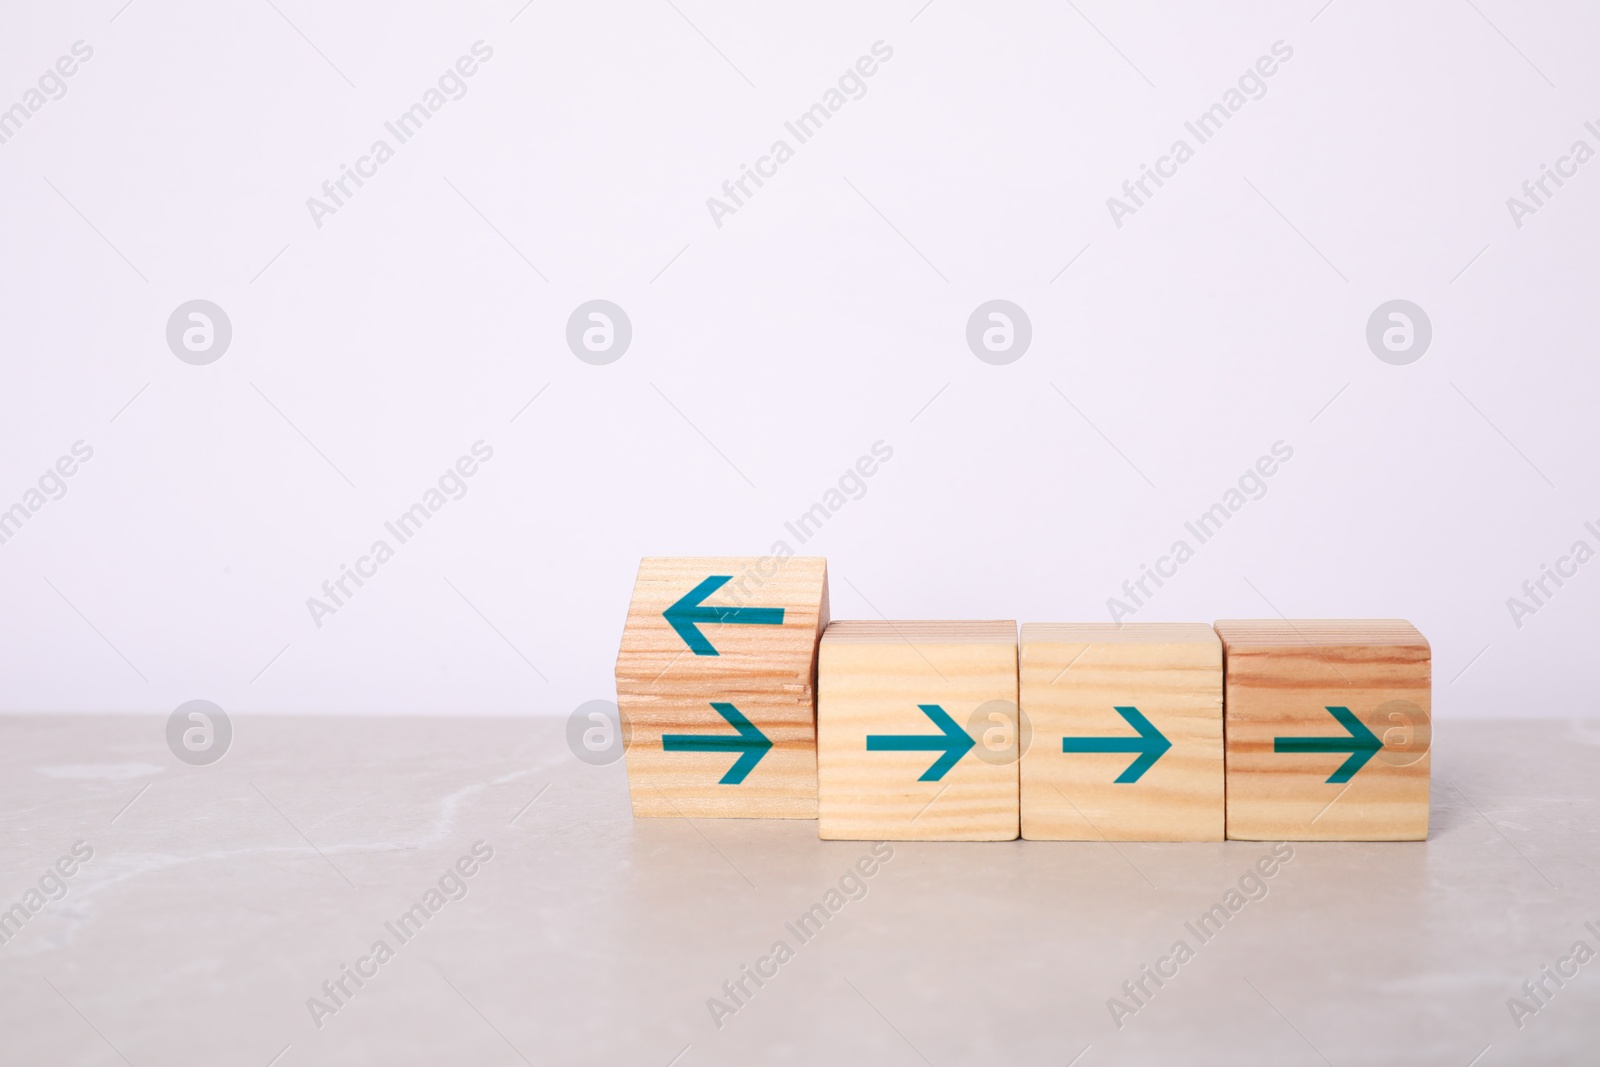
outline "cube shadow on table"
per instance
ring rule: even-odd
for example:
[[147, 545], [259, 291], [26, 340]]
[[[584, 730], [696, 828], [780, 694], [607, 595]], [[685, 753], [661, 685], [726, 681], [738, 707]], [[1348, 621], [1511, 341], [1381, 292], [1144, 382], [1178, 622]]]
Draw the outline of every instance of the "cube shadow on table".
[[1019, 815], [1017, 752], [1017, 625], [1010, 621], [938, 622], [845, 621], [828, 626], [819, 648], [817, 741], [819, 834], [823, 839], [1010, 840], [1018, 837]]

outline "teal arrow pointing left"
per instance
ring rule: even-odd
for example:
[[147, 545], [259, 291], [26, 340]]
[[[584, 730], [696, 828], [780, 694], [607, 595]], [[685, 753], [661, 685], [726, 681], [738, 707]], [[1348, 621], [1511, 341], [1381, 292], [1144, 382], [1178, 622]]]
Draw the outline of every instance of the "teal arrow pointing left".
[[700, 656], [718, 656], [719, 652], [698, 628], [700, 624], [782, 625], [786, 609], [766, 607], [726, 607], [706, 605], [701, 602], [731, 580], [731, 575], [711, 575], [665, 610], [662, 615], [694, 653]]
[[1347, 752], [1349, 756], [1326, 781], [1330, 784], [1347, 783], [1383, 746], [1382, 740], [1344, 706], [1325, 706], [1347, 732], [1348, 736], [1308, 738], [1294, 737], [1278, 737], [1274, 739], [1274, 752]]
[[737, 731], [737, 736], [709, 736], [698, 734], [667, 734], [662, 737], [663, 749], [670, 752], [738, 752], [739, 756], [718, 783], [740, 785], [772, 746], [772, 742], [730, 702], [711, 702], [711, 706]]
[[1136, 753], [1138, 757], [1115, 779], [1115, 783], [1126, 784], [1135, 783], [1171, 746], [1170, 742], [1135, 706], [1116, 706], [1115, 710], [1138, 732], [1139, 737], [1103, 737], [1087, 738], [1063, 737], [1063, 753]]
[[950, 768], [967, 752], [975, 746], [975, 742], [949, 715], [939, 704], [920, 704], [919, 708], [942, 732], [937, 735], [867, 735], [865, 748], [869, 751], [936, 751], [943, 754], [919, 777], [918, 781], [939, 781]]

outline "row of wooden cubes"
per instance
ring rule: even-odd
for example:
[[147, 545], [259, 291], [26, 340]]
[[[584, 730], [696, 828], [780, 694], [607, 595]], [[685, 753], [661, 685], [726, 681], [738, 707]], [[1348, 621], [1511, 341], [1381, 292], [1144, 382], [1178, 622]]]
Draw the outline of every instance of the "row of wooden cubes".
[[821, 838], [944, 840], [1218, 840], [1224, 839], [1417, 840], [1427, 837], [1431, 746], [1429, 644], [1412, 625], [1398, 620], [1269, 620], [1187, 624], [1027, 624], [1004, 621], [829, 621], [825, 560], [768, 558], [646, 559], [641, 563], [616, 668], [632, 806], [638, 816], [817, 818]]

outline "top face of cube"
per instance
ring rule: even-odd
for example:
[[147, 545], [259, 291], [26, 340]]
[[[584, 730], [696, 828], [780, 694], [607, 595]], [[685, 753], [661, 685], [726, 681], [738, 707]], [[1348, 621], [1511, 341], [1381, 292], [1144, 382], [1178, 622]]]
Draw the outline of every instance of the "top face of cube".
[[1106, 623], [1026, 623], [1021, 628], [1021, 643], [1026, 645], [1173, 644], [1203, 644], [1213, 647], [1218, 641], [1217, 633], [1210, 625], [1202, 623]]
[[950, 621], [916, 620], [905, 621], [841, 620], [828, 627], [825, 639], [829, 644], [907, 644], [916, 646], [943, 645], [1000, 644], [1015, 646], [1017, 638], [1016, 622], [1010, 621]]
[[817, 639], [827, 623], [826, 561], [817, 557], [717, 557], [709, 558], [646, 558], [641, 561], [615, 670], [619, 693], [704, 688], [708, 679], [735, 677], [777, 687], [811, 689]]
[[[1422, 718], [1429, 715], [1431, 687], [1431, 649], [1424, 635], [1405, 620], [1281, 620], [1223, 620], [1214, 624], [1225, 652], [1227, 689], [1230, 695], [1252, 698], [1236, 705], [1239, 715], [1268, 714], [1283, 701], [1266, 699], [1273, 692], [1298, 693], [1297, 701], [1338, 705], [1381, 699], [1414, 701]], [[1236, 718], [1235, 710], [1229, 709], [1230, 723]]]
[[1431, 685], [1431, 649], [1425, 637], [1409, 621], [1392, 619], [1278, 620], [1221, 620], [1214, 625], [1224, 647], [1228, 693], [1265, 692], [1291, 685], [1303, 695], [1314, 691], [1328, 697], [1327, 703], [1340, 704], [1339, 693], [1357, 701], [1381, 695], [1386, 699], [1413, 699], [1420, 707], [1420, 716], [1428, 716]]
[[1357, 619], [1303, 620], [1274, 619], [1270, 620], [1222, 620], [1215, 623], [1215, 629], [1230, 653], [1361, 646], [1429, 648], [1427, 640], [1416, 627], [1406, 620], [1392, 619], [1361, 620]]

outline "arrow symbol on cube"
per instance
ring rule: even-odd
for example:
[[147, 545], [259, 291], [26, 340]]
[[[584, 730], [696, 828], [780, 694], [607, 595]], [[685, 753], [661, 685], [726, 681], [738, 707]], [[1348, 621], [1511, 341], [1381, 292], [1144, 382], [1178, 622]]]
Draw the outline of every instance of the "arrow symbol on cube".
[[670, 752], [737, 752], [739, 756], [718, 783], [740, 785], [772, 746], [772, 742], [730, 702], [711, 702], [711, 706], [738, 732], [736, 736], [709, 736], [698, 734], [666, 734], [662, 736], [663, 750]]
[[963, 755], [975, 746], [975, 742], [949, 715], [939, 704], [919, 704], [919, 708], [942, 732], [938, 735], [867, 735], [865, 748], [869, 751], [933, 751], [943, 753], [920, 777], [918, 781], [939, 781], [951, 767], [955, 765]]
[[1349, 756], [1326, 781], [1330, 784], [1347, 783], [1383, 746], [1382, 740], [1344, 706], [1325, 706], [1327, 710], [1347, 732], [1348, 736], [1311, 738], [1277, 737], [1274, 741], [1274, 751], [1303, 753], [1346, 752]]
[[703, 624], [778, 625], [783, 623], [785, 609], [766, 607], [728, 607], [704, 605], [703, 600], [733, 579], [731, 575], [713, 575], [708, 577], [664, 611], [663, 616], [694, 653], [700, 656], [718, 656], [719, 652], [697, 627]]
[[1172, 743], [1134, 706], [1116, 706], [1115, 709], [1127, 723], [1137, 731], [1138, 737], [1063, 737], [1062, 746], [1063, 753], [1135, 753], [1138, 757], [1115, 779], [1115, 783], [1126, 784], [1134, 783], [1170, 749]]

